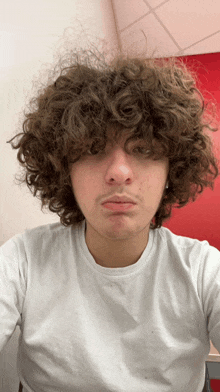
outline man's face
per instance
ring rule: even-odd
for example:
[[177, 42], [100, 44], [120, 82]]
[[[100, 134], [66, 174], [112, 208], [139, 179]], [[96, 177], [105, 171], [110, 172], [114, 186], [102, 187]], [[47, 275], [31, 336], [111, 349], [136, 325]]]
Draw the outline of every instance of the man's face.
[[[168, 170], [168, 159], [159, 160], [155, 160], [147, 158], [142, 154], [138, 153], [127, 154], [124, 149], [124, 143], [127, 138], [123, 138], [120, 143], [108, 143], [104, 152], [96, 155], [86, 155], [72, 165], [70, 169], [71, 182], [76, 200], [87, 222], [87, 229], [90, 227], [101, 235], [107, 239], [116, 240], [129, 239], [135, 236], [143, 230], [149, 230], [150, 223], [158, 208], [163, 194], [167, 178]], [[118, 211], [117, 204], [103, 204], [104, 201], [115, 195], [130, 197], [135, 202], [130, 208]], [[107, 208], [107, 206], [115, 206], [116, 210]], [[130, 152], [134, 148], [129, 148]]]

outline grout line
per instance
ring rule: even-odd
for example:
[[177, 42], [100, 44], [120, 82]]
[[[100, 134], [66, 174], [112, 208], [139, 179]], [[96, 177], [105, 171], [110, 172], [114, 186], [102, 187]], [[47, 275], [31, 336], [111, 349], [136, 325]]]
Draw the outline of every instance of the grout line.
[[217, 34], [220, 33], [220, 30], [217, 31], [213, 33], [208, 36], [207, 36], [187, 47], [183, 49], [183, 51], [187, 50], [192, 47], [198, 44], [199, 43], [200, 43], [206, 40], [207, 39], [208, 39]]
[[[155, 13], [153, 8], [150, 6], [146, 0], [144, 0], [144, 1], [149, 8], [150, 9], [147, 13], [143, 15], [138, 19], [133, 22], [124, 28], [120, 30], [119, 31], [120, 34], [138, 22], [148, 15], [149, 15], [152, 13], [157, 20], [165, 31], [166, 31], [169, 36], [176, 46], [179, 51], [182, 52], [183, 49], [182, 49], [169, 31], [163, 23], [159, 18], [157, 14]], [[156, 7], [154, 8], [156, 9], [160, 7], [162, 5], [169, 1], [170, 0], [165, 0], [164, 2]]]
[[[171, 0], [166, 0], [154, 8], [154, 10], [159, 8], [163, 5], [169, 1]], [[144, 1], [145, 1], [146, 0], [144, 0]]]
[[155, 9], [159, 8], [161, 5], [165, 4], [165, 2], [161, 4], [157, 7], [156, 6], [154, 10], [149, 4], [147, 0], [144, 0], [144, 1], [149, 8], [150, 8], [151, 12], [155, 17], [160, 24], [167, 33], [171, 39], [177, 47], [180, 50], [178, 51], [182, 51], [182, 49], [177, 42], [170, 32], [160, 19], [158, 15], [156, 14]]
[[181, 48], [175, 39], [167, 28], [160, 19], [158, 15], [157, 15], [155, 11], [170, 0], [166, 0], [154, 8], [152, 8], [149, 4], [147, 0], [143, 0], [148, 7], [149, 11], [133, 22], [124, 28], [120, 30], [118, 27], [115, 9], [114, 8], [114, 0], [110, 0], [112, 7], [115, 24], [116, 31], [120, 52], [122, 52], [122, 47], [121, 38], [120, 34], [141, 20], [148, 15], [152, 13], [159, 23], [169, 36], [178, 49], [178, 52], [174, 55], [177, 56], [183, 56], [185, 53], [185, 51], [198, 44], [206, 40], [219, 33], [220, 33], [220, 30], [219, 30], [200, 40], [187, 47], [183, 48]]
[[141, 20], [146, 16], [152, 12], [150, 11], [149, 11], [143, 15], [139, 18], [122, 29], [120, 30], [120, 34], [121, 33], [132, 26], [133, 25], [140, 21]]
[[166, 0], [161, 3], [158, 5], [154, 7], [150, 6], [147, 1], [148, 0], [143, 0], [150, 9], [151, 11], [154, 10], [158, 9], [159, 8], [163, 5], [169, 1], [171, 0]]

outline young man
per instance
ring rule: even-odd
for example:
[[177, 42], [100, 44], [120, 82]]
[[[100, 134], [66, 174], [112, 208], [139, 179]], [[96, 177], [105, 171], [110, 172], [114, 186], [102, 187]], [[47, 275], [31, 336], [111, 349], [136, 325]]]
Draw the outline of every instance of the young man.
[[206, 242], [175, 235], [161, 224], [170, 216], [173, 204], [183, 206], [206, 187], [212, 187], [218, 172], [217, 161], [213, 154], [210, 139], [205, 132], [207, 128], [214, 130], [205, 120], [203, 100], [196, 87], [194, 78], [184, 66], [177, 62], [127, 58], [120, 56], [109, 64], [92, 66], [76, 60], [35, 98], [35, 108], [27, 115], [17, 144], [12, 146], [19, 149], [18, 158], [24, 167], [24, 180], [35, 195], [52, 211], [58, 213], [61, 223], [51, 224], [28, 230], [12, 238], [1, 247], [0, 262], [0, 331], [0, 348], [5, 345], [18, 324], [21, 329], [18, 356], [18, 371], [24, 392], [98, 392], [151, 392], [180, 391], [202, 392], [205, 380], [205, 361], [210, 349], [210, 339], [220, 351], [220, 252]]

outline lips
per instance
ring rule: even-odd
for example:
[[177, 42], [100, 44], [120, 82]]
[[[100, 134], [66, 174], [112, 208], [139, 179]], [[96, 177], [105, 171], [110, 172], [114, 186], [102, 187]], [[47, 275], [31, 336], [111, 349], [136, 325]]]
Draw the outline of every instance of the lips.
[[114, 196], [112, 197], [107, 199], [101, 204], [110, 203], [129, 203], [136, 204], [130, 197], [124, 196]]
[[122, 202], [105, 202], [103, 205], [103, 207], [107, 209], [118, 213], [119, 212], [125, 212], [134, 208], [135, 208], [135, 204], [134, 203]]

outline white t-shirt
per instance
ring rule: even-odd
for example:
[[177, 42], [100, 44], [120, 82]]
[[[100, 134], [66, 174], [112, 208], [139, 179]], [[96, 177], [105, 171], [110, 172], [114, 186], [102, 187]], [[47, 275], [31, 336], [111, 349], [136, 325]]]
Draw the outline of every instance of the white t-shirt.
[[201, 392], [205, 379], [205, 362], [209, 353], [211, 339], [215, 347], [220, 351], [220, 252], [206, 241], [201, 241], [173, 234], [170, 230], [164, 227], [150, 231], [148, 244], [138, 261], [133, 265], [122, 268], [106, 268], [97, 264], [89, 251], [85, 241], [85, 221], [70, 227], [65, 227], [58, 223], [43, 226], [28, 230], [7, 241], [0, 249], [0, 350], [6, 344], [18, 324], [21, 330], [17, 362], [19, 377], [24, 387], [24, 392], [183, 392]]

